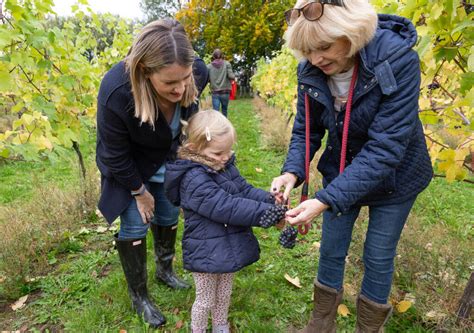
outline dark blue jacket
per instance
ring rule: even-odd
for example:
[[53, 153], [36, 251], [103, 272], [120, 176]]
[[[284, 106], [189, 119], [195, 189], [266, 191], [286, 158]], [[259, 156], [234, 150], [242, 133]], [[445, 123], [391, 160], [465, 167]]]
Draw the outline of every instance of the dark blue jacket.
[[[172, 140], [171, 130], [164, 117], [160, 116], [155, 125], [155, 130], [148, 124], [140, 124], [140, 120], [134, 116], [134, 102], [128, 75], [125, 69], [124, 62], [120, 62], [109, 70], [104, 77], [101, 84], [98, 97], [96, 162], [101, 173], [101, 194], [98, 206], [107, 221], [111, 224], [128, 206], [132, 198], [130, 191], [137, 189], [153, 175], [169, 157], [173, 157], [179, 144], [178, 140]], [[196, 59], [193, 69], [197, 87], [202, 91], [208, 80], [208, 72], [205, 63], [200, 59]], [[181, 118], [186, 119], [198, 109], [197, 102], [189, 107], [181, 109]]]
[[179, 155], [180, 159], [166, 164], [165, 181], [165, 192], [169, 200], [176, 206], [181, 206], [184, 213], [185, 222], [182, 243], [184, 268], [193, 272], [218, 273], [235, 272], [258, 260], [260, 249], [251, 227], [259, 225], [259, 221], [266, 210], [272, 207], [275, 200], [268, 192], [255, 188], [246, 182], [234, 165], [234, 157], [229, 161], [224, 169], [220, 170], [208, 160], [185, 149], [181, 149]]
[[315, 197], [324, 203], [328, 204], [336, 214], [344, 213], [353, 205], [378, 205], [399, 203], [414, 197], [428, 185], [433, 173], [418, 112], [418, 102], [420, 86], [420, 71], [418, 54], [412, 49], [417, 39], [416, 31], [411, 22], [404, 18], [390, 15], [379, 15], [379, 23], [375, 36], [371, 42], [359, 52], [360, 60], [357, 83], [355, 88], [349, 130], [346, 164], [346, 168], [343, 173], [339, 174], [342, 133], [345, 112], [340, 112], [336, 119], [334, 109], [334, 100], [328, 87], [326, 74], [307, 61], [301, 62], [298, 67], [298, 95], [297, 110], [288, 155], [282, 171], [296, 174], [300, 183], [305, 174], [305, 94], [309, 95], [311, 115], [310, 120], [311, 135], [310, 140], [311, 159], [320, 147], [323, 137], [328, 133], [326, 148], [318, 162], [318, 170], [322, 173], [324, 189], [317, 191]]

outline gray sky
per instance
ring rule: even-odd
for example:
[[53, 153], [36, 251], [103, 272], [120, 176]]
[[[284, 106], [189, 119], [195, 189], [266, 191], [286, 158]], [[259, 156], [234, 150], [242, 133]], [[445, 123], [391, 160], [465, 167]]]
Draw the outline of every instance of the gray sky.
[[[117, 14], [124, 17], [133, 18], [141, 18], [142, 14], [139, 7], [139, 0], [87, 0], [90, 6], [94, 12], [104, 13], [108, 12], [113, 14]], [[54, 9], [58, 15], [62, 15], [63, 16], [71, 14], [71, 6], [77, 2], [76, 0], [54, 0], [55, 4]]]

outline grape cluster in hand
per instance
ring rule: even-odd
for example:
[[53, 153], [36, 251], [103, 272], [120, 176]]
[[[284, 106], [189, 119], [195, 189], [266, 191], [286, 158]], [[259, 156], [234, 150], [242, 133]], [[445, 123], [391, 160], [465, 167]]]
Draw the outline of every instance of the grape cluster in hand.
[[259, 222], [259, 225], [264, 228], [268, 228], [271, 227], [275, 225], [282, 220], [285, 216], [287, 209], [285, 206], [277, 205], [275, 205], [265, 211], [261, 218]]
[[297, 233], [298, 233], [297, 229], [291, 226], [287, 226], [280, 234], [279, 239], [279, 243], [285, 248], [286, 248], [290, 249], [294, 247], [296, 243]]

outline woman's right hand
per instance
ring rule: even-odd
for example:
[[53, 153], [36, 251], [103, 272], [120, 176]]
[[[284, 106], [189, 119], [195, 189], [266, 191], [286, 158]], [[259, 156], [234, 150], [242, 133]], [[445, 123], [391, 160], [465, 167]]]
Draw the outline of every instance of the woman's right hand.
[[274, 178], [271, 185], [271, 189], [270, 192], [274, 195], [276, 196], [280, 191], [281, 187], [284, 187], [283, 200], [286, 201], [288, 200], [291, 190], [293, 189], [295, 185], [297, 180], [297, 176], [291, 173], [285, 173], [280, 176]]
[[150, 223], [153, 218], [154, 214], [154, 198], [147, 189], [142, 195], [135, 196], [136, 202], [137, 202], [137, 206], [143, 222], [145, 224]]

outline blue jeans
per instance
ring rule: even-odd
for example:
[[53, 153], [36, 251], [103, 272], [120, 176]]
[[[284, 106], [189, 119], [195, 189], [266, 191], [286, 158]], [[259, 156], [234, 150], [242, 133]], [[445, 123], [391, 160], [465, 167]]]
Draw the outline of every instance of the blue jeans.
[[[386, 304], [390, 293], [394, 268], [394, 259], [398, 242], [407, 218], [416, 198], [414, 198], [399, 204], [375, 206], [369, 206], [369, 222], [364, 247], [363, 259], [365, 270], [360, 293], [373, 301], [382, 304]], [[322, 236], [317, 280], [324, 285], [340, 291], [343, 285], [345, 262], [351, 240], [354, 223], [359, 214], [361, 207], [354, 207], [344, 214], [337, 216], [328, 210], [323, 215]]]
[[228, 92], [224, 92], [226, 93], [212, 93], [212, 101], [213, 109], [217, 111], [221, 110], [220, 109], [220, 106], [222, 106], [222, 114], [226, 117], [227, 117], [227, 113], [229, 101], [230, 93]]
[[[178, 223], [179, 208], [172, 205], [165, 196], [163, 183], [148, 182], [146, 186], [148, 190], [153, 196], [155, 200], [155, 207], [154, 216], [151, 222], [152, 223], [162, 226], [171, 226]], [[136, 199], [132, 199], [131, 203], [127, 208], [120, 216], [121, 221], [119, 234], [118, 237], [121, 240], [145, 238], [149, 227], [149, 223], [145, 224], [143, 222], [136, 203]]]

